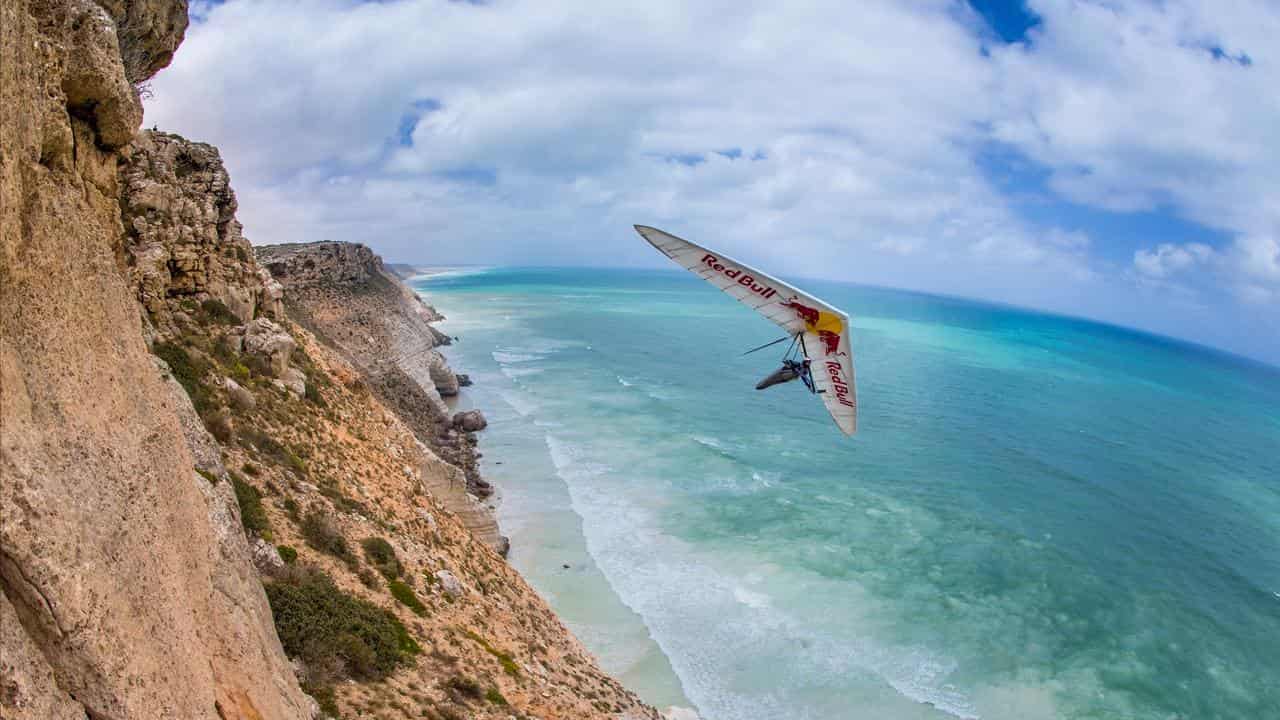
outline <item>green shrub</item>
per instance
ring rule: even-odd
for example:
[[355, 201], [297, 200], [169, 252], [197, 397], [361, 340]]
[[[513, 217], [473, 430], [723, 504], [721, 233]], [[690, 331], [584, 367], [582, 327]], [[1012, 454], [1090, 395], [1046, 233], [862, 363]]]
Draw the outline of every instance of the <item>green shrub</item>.
[[261, 501], [261, 494], [256, 488], [234, 473], [230, 473], [241, 515], [241, 520], [246, 532], [261, 537], [268, 537], [270, 528], [269, 522]]
[[357, 562], [348, 545], [344, 536], [339, 532], [330, 519], [324, 516], [319, 510], [313, 509], [303, 518], [300, 529], [308, 545], [317, 550], [334, 556], [343, 560], [349, 565], [354, 566]]
[[286, 456], [289, 466], [302, 476], [307, 476], [307, 466], [304, 460], [300, 458], [297, 454], [290, 450], [286, 450]]
[[387, 584], [392, 595], [402, 604], [408, 607], [417, 615], [422, 616], [426, 614], [426, 608], [417, 597], [412, 588], [402, 581], [397, 579], [393, 579]]
[[463, 630], [464, 634], [469, 638], [477, 643], [490, 654], [496, 658], [506, 673], [514, 677], [519, 677], [520, 673], [519, 666], [509, 654], [495, 648], [486, 640], [473, 631], [467, 630]]
[[220, 480], [218, 476], [213, 474], [198, 467], [195, 467], [195, 472], [212, 484], [218, 484]]
[[390, 543], [381, 537], [370, 537], [363, 540], [361, 544], [367, 559], [370, 563], [376, 569], [389, 581], [395, 579], [403, 574], [403, 567]]
[[490, 687], [485, 693], [485, 698], [491, 703], [502, 706], [507, 706], [508, 702], [496, 687]]
[[194, 357], [181, 345], [169, 342], [158, 342], [153, 345], [152, 352], [166, 362], [175, 378], [188, 394], [198, 414], [203, 416], [214, 410], [213, 400], [210, 390], [204, 383], [204, 377], [209, 369], [208, 362], [198, 357]]
[[340, 718], [341, 714], [336, 702], [336, 699], [333, 687], [328, 685], [313, 685], [305, 682], [302, 686], [302, 690], [315, 699], [320, 709], [323, 713], [331, 718]]
[[328, 576], [316, 570], [298, 570], [265, 585], [279, 638], [287, 654], [300, 659], [314, 672], [325, 668], [330, 676], [322, 684], [342, 679], [377, 680], [384, 678], [421, 650], [405, 628], [391, 613], [337, 588]]
[[248, 367], [243, 363], [237, 360], [229, 365], [229, 371], [232, 378], [239, 384], [243, 386], [248, 384], [251, 377]]
[[506, 653], [498, 652], [495, 655], [503, 669], [507, 674], [513, 677], [520, 677], [520, 672], [518, 664]]
[[297, 550], [291, 546], [285, 545], [277, 546], [277, 550], [282, 560], [287, 564], [294, 564], [298, 556]]

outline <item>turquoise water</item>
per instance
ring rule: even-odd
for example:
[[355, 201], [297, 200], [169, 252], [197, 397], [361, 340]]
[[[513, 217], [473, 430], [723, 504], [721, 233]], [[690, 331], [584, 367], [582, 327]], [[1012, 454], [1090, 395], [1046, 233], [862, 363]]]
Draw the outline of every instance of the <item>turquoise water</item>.
[[1087, 322], [898, 291], [819, 283], [804, 285], [852, 314], [860, 407], [859, 434], [846, 440], [798, 383], [757, 392], [752, 385], [775, 366], [774, 349], [741, 358], [738, 353], [779, 336], [775, 328], [705, 284], [677, 272], [493, 269], [436, 276], [415, 284], [449, 319], [451, 361], [477, 381], [464, 401], [484, 408], [492, 423], [481, 444], [487, 474], [502, 488], [501, 521], [514, 542], [513, 560], [609, 668], [655, 704], [693, 706], [707, 720], [830, 718], [1280, 718], [1280, 370], [1190, 346]]

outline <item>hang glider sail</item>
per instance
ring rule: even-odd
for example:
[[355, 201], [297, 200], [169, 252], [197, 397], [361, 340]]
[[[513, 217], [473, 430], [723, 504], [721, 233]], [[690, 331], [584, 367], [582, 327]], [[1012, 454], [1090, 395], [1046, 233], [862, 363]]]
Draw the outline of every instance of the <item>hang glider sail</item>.
[[[785, 330], [793, 341], [782, 368], [761, 382], [758, 389], [797, 378], [804, 380], [806, 386], [821, 398], [836, 424], [846, 436], [856, 432], [856, 396], [854, 370], [850, 345], [850, 322], [845, 313], [769, 275], [714, 251], [652, 227], [636, 225], [635, 229], [652, 245], [675, 262], [753, 309]], [[797, 360], [790, 359], [791, 353], [798, 351]]]

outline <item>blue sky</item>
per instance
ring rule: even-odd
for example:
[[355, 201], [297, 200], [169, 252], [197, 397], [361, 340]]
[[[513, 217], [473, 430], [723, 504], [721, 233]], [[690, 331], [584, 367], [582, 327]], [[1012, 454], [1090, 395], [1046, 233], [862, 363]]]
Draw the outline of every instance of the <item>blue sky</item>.
[[392, 259], [428, 263], [661, 266], [662, 261], [630, 231], [632, 222], [656, 225], [780, 272], [962, 295], [1102, 319], [1280, 362], [1280, 92], [1280, 57], [1270, 52], [1280, 34], [1280, 7], [1266, 0], [1217, 3], [1182, 0], [1029, 0], [1025, 3], [947, 0], [771, 3], [745, 1], [619, 3], [413, 0], [362, 3], [345, 0], [232, 0], [194, 5], [195, 21], [172, 66], [155, 78], [147, 122], [220, 147], [231, 172], [247, 234], [256, 243], [335, 239], [365, 242]]

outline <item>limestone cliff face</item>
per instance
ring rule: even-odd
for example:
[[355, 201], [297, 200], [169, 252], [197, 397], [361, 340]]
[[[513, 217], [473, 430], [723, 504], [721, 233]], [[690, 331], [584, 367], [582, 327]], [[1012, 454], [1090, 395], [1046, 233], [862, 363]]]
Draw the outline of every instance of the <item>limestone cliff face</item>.
[[134, 85], [167, 63], [187, 24], [184, 1], [1, 0], [0, 5], [0, 244], [0, 621], [0, 714], [7, 718], [308, 718], [310, 700], [301, 693], [272, 626], [266, 598], [251, 566], [236, 507], [213, 459], [193, 450], [204, 428], [191, 422], [191, 402], [166, 379], [139, 332], [140, 309], [124, 270], [118, 166], [142, 116]]
[[162, 330], [171, 330], [180, 300], [218, 300], [244, 323], [261, 314], [278, 320], [282, 315], [282, 287], [254, 262], [252, 249], [235, 217], [237, 201], [216, 148], [207, 144], [191, 142], [172, 134], [148, 131], [140, 132], [120, 170], [121, 205], [126, 234], [126, 259], [141, 302], [152, 320]]

